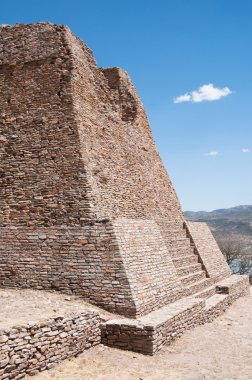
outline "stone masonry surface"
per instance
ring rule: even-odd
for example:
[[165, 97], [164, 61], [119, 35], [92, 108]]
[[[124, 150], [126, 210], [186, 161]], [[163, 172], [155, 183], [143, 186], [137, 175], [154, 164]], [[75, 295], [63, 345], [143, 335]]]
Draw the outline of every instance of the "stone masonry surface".
[[67, 27], [48, 23], [0, 26], [0, 257], [0, 286], [42, 289], [54, 289], [64, 293], [77, 295], [110, 311], [132, 318], [143, 316], [164, 306], [196, 293], [199, 304], [202, 294], [213, 295], [215, 282], [230, 277], [230, 272], [215, 242], [206, 226], [186, 225], [178, 199], [157, 151], [144, 108], [127, 73], [118, 68], [98, 68], [89, 48], [73, 35]]
[[167, 306], [161, 308], [135, 320], [124, 319], [118, 320], [112, 320], [102, 324], [102, 343], [110, 346], [142, 353], [148, 355], [152, 355], [161, 349], [163, 345], [169, 344], [175, 339], [179, 337], [186, 331], [200, 324], [210, 322], [225, 311], [238, 297], [249, 294], [249, 282], [247, 276], [233, 276], [217, 284], [218, 293], [209, 298], [199, 298], [189, 297], [181, 299]]
[[114, 237], [111, 223], [97, 223], [92, 225], [88, 224], [84, 227], [40, 228], [33, 231], [29, 228], [1, 228], [1, 238], [2, 246], [0, 268], [0, 282], [3, 287], [14, 287], [44, 289], [54, 289], [67, 294], [75, 294], [111, 311], [116, 311], [122, 314], [134, 315], [135, 307], [132, 300], [131, 291], [125, 270], [119, 254], [119, 249]]
[[205, 268], [208, 275], [215, 278], [222, 276], [223, 278], [231, 275], [231, 271], [212, 234], [209, 228], [206, 223], [202, 223], [198, 222], [197, 223], [191, 222], [187, 222], [188, 231], [193, 240], [198, 254]]
[[93, 311], [80, 311], [77, 313], [66, 316], [55, 316], [47, 320], [38, 322], [30, 322], [10, 328], [6, 328], [0, 329], [0, 380], [7, 380], [11, 379], [16, 380], [23, 378], [26, 374], [33, 375], [43, 370], [52, 368], [55, 364], [64, 359], [75, 356], [84, 350], [100, 343], [100, 319], [98, 314]]

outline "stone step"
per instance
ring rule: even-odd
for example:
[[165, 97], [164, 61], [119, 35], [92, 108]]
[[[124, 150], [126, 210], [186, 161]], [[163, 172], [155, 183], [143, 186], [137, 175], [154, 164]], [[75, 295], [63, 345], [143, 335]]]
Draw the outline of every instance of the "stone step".
[[178, 242], [180, 243], [170, 243], [166, 241], [165, 242], [166, 246], [168, 249], [170, 251], [174, 253], [178, 252], [179, 251], [185, 251], [194, 252], [194, 250], [192, 246], [189, 245], [191, 244], [184, 243]]
[[203, 323], [210, 322], [215, 318], [223, 313], [228, 307], [231, 304], [238, 298], [242, 295], [249, 294], [249, 283], [248, 276], [232, 275], [215, 284], [215, 288], [217, 293], [210, 297], [205, 300], [205, 313]]
[[207, 299], [206, 299], [205, 303], [205, 307], [206, 311], [208, 311], [214, 308], [221, 303], [223, 303], [223, 301], [227, 299], [228, 295], [222, 294], [215, 294]]
[[237, 294], [241, 288], [248, 289], [249, 289], [249, 281], [248, 276], [244, 275], [232, 275], [228, 277], [227, 277], [220, 281], [216, 284], [216, 293], [226, 294], [233, 295]]
[[190, 239], [185, 236], [176, 236], [178, 235], [172, 236], [169, 235], [165, 236], [164, 234], [164, 237], [166, 237], [168, 241], [173, 242], [179, 243], [180, 242], [189, 242], [190, 244]]
[[168, 240], [176, 240], [176, 238], [181, 238], [183, 239], [187, 237], [185, 232], [182, 230], [170, 230], [168, 226], [165, 231], [161, 231], [162, 236]]
[[174, 235], [179, 236], [186, 236], [186, 231], [182, 229], [182, 228], [178, 226], [177, 228], [173, 226], [169, 226], [166, 223], [164, 231], [162, 228], [160, 229], [165, 237], [165, 235], [168, 236]]
[[204, 323], [213, 321], [216, 317], [222, 314], [223, 314], [228, 307], [231, 302], [230, 299], [229, 295], [225, 294], [216, 294], [212, 296], [205, 300], [205, 310], [204, 317], [202, 322]]
[[183, 285], [188, 285], [202, 280], [206, 278], [206, 275], [205, 271], [201, 270], [200, 271], [184, 276], [180, 278]]
[[[183, 289], [188, 291], [188, 295], [194, 293], [201, 294], [209, 294], [209, 298], [205, 299], [193, 296], [185, 297], [149, 313], [136, 319], [131, 319], [125, 318], [105, 320], [101, 325], [101, 335], [102, 343], [109, 346], [138, 352], [149, 355], [154, 355], [164, 344], [169, 344], [176, 338], [181, 336], [184, 332], [193, 327], [211, 321], [226, 310], [229, 305], [242, 294], [247, 294], [249, 287], [248, 278], [245, 276], [230, 276], [230, 278], [223, 280], [216, 284], [211, 283], [212, 279], [208, 278], [197, 282], [186, 287]], [[221, 290], [228, 290], [228, 294], [210, 294], [218, 285]]]
[[202, 291], [209, 287], [210, 283], [211, 285], [211, 281], [209, 278], [205, 278], [205, 279], [198, 281], [194, 283], [190, 284], [187, 286], [185, 286], [185, 294], [188, 295], [192, 295], [197, 294], [197, 293]]
[[193, 247], [169, 247], [169, 253], [171, 254], [172, 258], [182, 257], [184, 256], [188, 256], [189, 254], [193, 255], [194, 253], [194, 249], [191, 248]]
[[202, 267], [200, 263], [196, 263], [196, 264], [189, 265], [182, 267], [178, 268], [177, 270], [177, 274], [180, 276], [186, 276], [186, 275], [194, 273], [199, 271], [202, 270]]
[[193, 295], [196, 298], [203, 298], [205, 299], [210, 297], [214, 295], [215, 293], [216, 295], [216, 286], [212, 286], [210, 287], [209, 287]]
[[175, 338], [180, 336], [189, 329], [201, 323], [202, 315], [205, 305], [205, 300], [199, 299], [192, 297], [186, 297], [173, 303], [156, 310], [136, 320], [132, 319], [112, 319], [101, 325], [101, 342], [106, 345], [119, 348], [144, 353], [142, 354], [152, 355], [161, 349], [163, 345], [171, 343]]
[[181, 249], [191, 249], [191, 246], [188, 241], [169, 241], [169, 240], [164, 238], [165, 243], [167, 247], [168, 248], [172, 250]]
[[187, 255], [187, 256], [172, 258], [173, 263], [176, 268], [179, 268], [198, 263], [198, 257], [195, 255]]

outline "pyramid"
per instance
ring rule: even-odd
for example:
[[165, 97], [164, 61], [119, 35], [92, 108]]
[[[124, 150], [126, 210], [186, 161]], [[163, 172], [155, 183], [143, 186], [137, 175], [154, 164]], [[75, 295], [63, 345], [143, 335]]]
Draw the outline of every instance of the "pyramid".
[[0, 286], [42, 289], [52, 289], [68, 294], [75, 294], [107, 310], [131, 318], [137, 318], [190, 296], [206, 293], [219, 281], [230, 278], [231, 273], [208, 227], [202, 223], [186, 223], [176, 194], [158, 153], [143, 105], [127, 73], [119, 68], [98, 68], [89, 48], [66, 27], [47, 23], [7, 25], [0, 28], [0, 164], [1, 185], [0, 191]]

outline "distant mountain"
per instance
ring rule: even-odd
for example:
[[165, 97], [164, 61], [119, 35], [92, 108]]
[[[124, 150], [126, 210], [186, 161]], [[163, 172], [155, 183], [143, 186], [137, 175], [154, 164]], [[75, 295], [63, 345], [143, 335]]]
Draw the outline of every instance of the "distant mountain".
[[191, 211], [184, 211], [185, 219], [194, 221], [205, 222], [209, 225], [216, 239], [220, 242], [224, 240], [230, 239], [234, 241], [242, 242], [246, 250], [252, 249], [252, 205], [243, 205], [225, 209], [218, 209], [210, 212], [202, 211], [195, 212]]
[[242, 206], [231, 207], [233, 208], [221, 209], [217, 209], [210, 212], [202, 211], [192, 212], [194, 211], [185, 211], [184, 214], [187, 219], [191, 219], [195, 220], [201, 218], [205, 218], [209, 219], [222, 217], [237, 218], [242, 219], [242, 220], [247, 218], [252, 221], [252, 205], [240, 205]]

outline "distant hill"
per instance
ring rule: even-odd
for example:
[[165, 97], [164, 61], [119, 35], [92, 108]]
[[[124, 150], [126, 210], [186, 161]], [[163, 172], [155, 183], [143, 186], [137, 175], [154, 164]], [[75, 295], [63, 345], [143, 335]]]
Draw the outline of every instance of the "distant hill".
[[195, 212], [191, 211], [184, 211], [185, 219], [194, 221], [205, 222], [209, 225], [217, 241], [220, 242], [227, 240], [231, 240], [235, 242], [240, 244], [246, 252], [252, 252], [252, 205], [245, 205], [224, 209], [218, 209], [210, 212], [202, 211]]
[[191, 211], [184, 211], [185, 219], [190, 220], [206, 222], [212, 229], [229, 233], [235, 233], [252, 236], [252, 205], [244, 205], [242, 206], [238, 206], [226, 209], [218, 209], [210, 212], [202, 211], [195, 212]]

